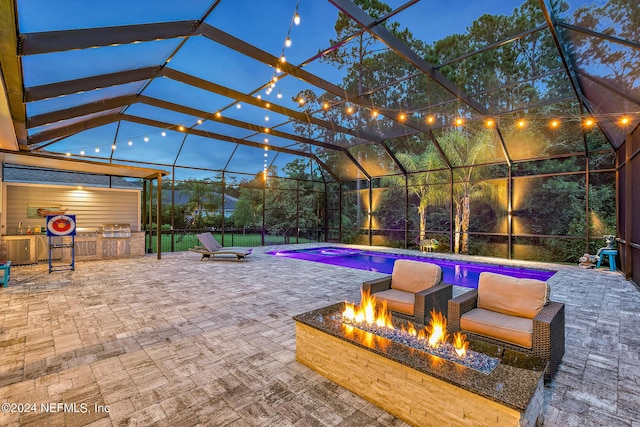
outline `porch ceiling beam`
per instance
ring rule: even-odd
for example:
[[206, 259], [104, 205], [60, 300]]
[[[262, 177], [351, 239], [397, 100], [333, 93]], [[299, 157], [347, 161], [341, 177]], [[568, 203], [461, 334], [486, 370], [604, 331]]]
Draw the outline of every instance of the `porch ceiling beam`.
[[610, 84], [602, 79], [596, 77], [586, 72], [580, 70], [576, 70], [577, 76], [582, 76], [600, 86], [612, 92], [630, 102], [636, 105], [640, 105], [640, 100], [632, 96], [627, 92]]
[[24, 33], [20, 35], [17, 54], [22, 56], [107, 46], [119, 45], [158, 40], [188, 37], [194, 34], [199, 26], [199, 22], [194, 20], [181, 21], [147, 24], [103, 27], [97, 28], [29, 33]]
[[118, 121], [122, 117], [120, 113], [114, 113], [103, 116], [91, 118], [83, 121], [58, 128], [43, 131], [28, 137], [28, 144], [29, 146], [57, 138], [69, 136], [83, 131]]
[[[143, 103], [157, 107], [208, 120], [213, 122], [217, 122], [253, 131], [257, 133], [268, 133], [264, 130], [268, 127], [253, 124], [230, 118], [224, 116], [216, 117], [215, 114], [165, 101], [145, 96], [140, 96], [139, 101]], [[268, 134], [303, 143], [318, 146], [326, 149], [343, 152], [344, 148], [331, 144], [325, 143], [301, 136], [279, 131], [270, 127]]]
[[640, 50], [640, 43], [605, 34], [570, 24], [559, 20], [556, 24], [557, 26], [578, 32], [591, 36], [609, 41], [618, 44], [631, 48], [635, 50]]
[[34, 128], [40, 126], [70, 119], [117, 108], [122, 108], [134, 103], [138, 102], [138, 95], [127, 95], [86, 104], [61, 110], [55, 111], [34, 116], [28, 119], [27, 124], [27, 128]]
[[148, 80], [158, 76], [161, 70], [160, 66], [154, 66], [137, 69], [95, 76], [62, 82], [30, 87], [25, 89], [24, 94], [24, 101], [27, 102], [37, 101], [64, 95], [68, 95], [81, 92], [140, 81]]
[[383, 140], [377, 135], [344, 127], [336, 123], [317, 118], [309, 114], [290, 109], [243, 93], [181, 72], [170, 68], [165, 68], [161, 73], [166, 77], [205, 90], [239, 101], [276, 112], [298, 120], [304, 122], [312, 124], [337, 132], [345, 133], [370, 142], [378, 143]]
[[[320, 165], [335, 179], [340, 182], [340, 179], [330, 170], [328, 166], [313, 154], [302, 151], [252, 141], [244, 139], [240, 139], [217, 133], [191, 128], [185, 128], [184, 133], [210, 139], [223, 141], [256, 148], [263, 149], [267, 148], [272, 151], [284, 153], [309, 158], [315, 161]], [[176, 124], [125, 114], [120, 117], [127, 121], [148, 126], [156, 127], [161, 129], [174, 128], [179, 127]]]
[[449, 80], [441, 73], [395, 36], [382, 25], [378, 25], [375, 20], [356, 5], [350, 0], [328, 0], [333, 4], [342, 12], [347, 16], [352, 19], [385, 44], [391, 49], [418, 69], [428, 75], [435, 81], [463, 102], [474, 110], [483, 115], [490, 115], [485, 107], [470, 98], [464, 91]]

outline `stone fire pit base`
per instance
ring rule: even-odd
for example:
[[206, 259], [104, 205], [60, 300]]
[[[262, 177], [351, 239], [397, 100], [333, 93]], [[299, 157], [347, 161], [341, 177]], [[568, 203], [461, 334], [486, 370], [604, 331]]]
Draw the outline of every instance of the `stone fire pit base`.
[[[415, 366], [415, 356], [425, 361], [424, 366], [413, 367], [380, 353], [393, 352], [397, 344], [384, 343], [385, 339], [363, 332], [357, 332], [359, 336], [355, 342], [345, 337], [337, 337], [334, 330], [325, 332], [300, 320], [315, 320], [324, 318], [315, 314], [305, 319], [306, 315], [296, 316], [296, 354], [297, 360], [334, 382], [373, 403], [406, 422], [416, 426], [437, 425], [530, 426], [543, 425], [543, 383], [542, 372], [537, 372], [533, 380], [527, 375], [523, 381], [528, 390], [519, 390], [517, 385], [510, 392], [511, 384], [501, 382], [500, 372], [494, 385], [496, 395], [514, 393], [526, 393], [525, 403], [503, 402], [493, 396], [487, 397], [469, 390], [466, 384], [462, 387], [449, 379], [438, 378], [426, 371], [442, 367], [445, 372], [454, 365], [453, 369], [459, 375], [469, 374], [473, 383], [473, 376], [481, 376], [480, 387], [486, 387], [486, 383], [493, 374], [487, 375], [426, 354], [420, 355], [418, 351], [407, 350]], [[502, 374], [517, 375], [517, 372], [509, 371]], [[520, 395], [514, 400], [519, 401]], [[519, 380], [512, 378], [515, 383]]]

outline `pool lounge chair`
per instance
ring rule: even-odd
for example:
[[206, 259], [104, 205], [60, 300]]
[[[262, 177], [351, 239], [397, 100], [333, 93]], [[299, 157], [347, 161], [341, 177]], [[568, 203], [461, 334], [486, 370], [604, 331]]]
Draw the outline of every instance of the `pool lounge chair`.
[[216, 255], [232, 255], [236, 256], [237, 260], [245, 260], [247, 256], [252, 253], [252, 248], [236, 247], [224, 247], [220, 245], [212, 234], [207, 232], [208, 233], [201, 233], [196, 235], [202, 246], [198, 246], [188, 250], [202, 254], [201, 261], [205, 259], [210, 259]]

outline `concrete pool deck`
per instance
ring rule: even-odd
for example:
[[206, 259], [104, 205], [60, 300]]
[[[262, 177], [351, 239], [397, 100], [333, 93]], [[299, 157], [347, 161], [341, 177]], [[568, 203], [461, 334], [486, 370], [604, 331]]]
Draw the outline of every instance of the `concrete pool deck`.
[[[8, 288], [0, 289], [0, 402], [38, 404], [36, 413], [0, 413], [0, 425], [64, 425], [123, 426], [132, 425], [335, 426], [390, 426], [406, 424], [295, 361], [295, 323], [292, 316], [341, 301], [359, 301], [359, 284], [382, 274], [266, 255], [275, 247], [256, 248], [246, 262], [216, 260], [200, 262], [200, 255], [189, 252], [163, 254], [161, 261], [155, 255], [116, 261], [77, 262], [75, 271], [49, 273], [46, 265], [14, 267]], [[597, 271], [565, 266], [550, 280], [552, 299], [566, 303], [566, 353], [554, 380], [545, 387], [545, 426], [640, 426], [640, 290], [620, 275], [603, 268]], [[40, 403], [78, 404], [87, 403], [88, 413], [72, 412], [42, 412]], [[317, 245], [282, 245], [283, 249]], [[108, 407], [109, 413], [93, 410]], [[455, 288], [454, 295], [467, 291]]]

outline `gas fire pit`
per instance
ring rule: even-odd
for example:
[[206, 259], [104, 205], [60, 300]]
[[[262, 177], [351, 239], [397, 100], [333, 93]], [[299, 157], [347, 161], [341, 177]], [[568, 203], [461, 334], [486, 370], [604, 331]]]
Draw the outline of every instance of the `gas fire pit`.
[[[382, 336], [363, 329], [343, 315], [351, 309], [347, 303], [339, 303], [296, 316], [296, 359], [331, 380], [379, 406], [394, 415], [413, 425], [452, 424], [465, 424], [533, 426], [543, 421], [543, 374], [547, 363], [541, 359], [484, 343], [468, 341], [468, 350], [497, 361], [488, 373], [462, 364], [454, 357], [442, 357], [427, 349], [421, 349], [390, 334]], [[389, 319], [395, 331], [411, 331], [413, 326], [401, 319]]]

